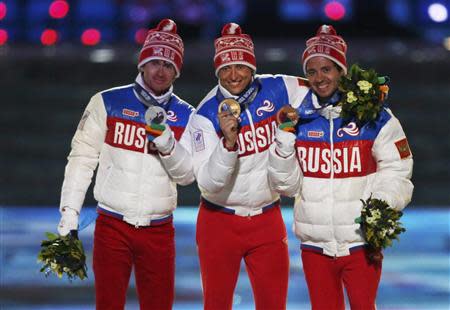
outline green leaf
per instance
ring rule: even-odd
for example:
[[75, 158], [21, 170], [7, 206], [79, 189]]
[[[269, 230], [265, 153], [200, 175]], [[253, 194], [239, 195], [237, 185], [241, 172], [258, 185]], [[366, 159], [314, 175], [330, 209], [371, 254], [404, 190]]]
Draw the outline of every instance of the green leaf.
[[43, 267], [39, 270], [47, 276], [52, 273], [60, 277], [65, 273], [70, 281], [77, 277], [82, 280], [87, 277], [86, 257], [84, 251], [81, 241], [69, 235], [65, 236], [61, 236], [50, 233], [45, 233], [48, 239], [41, 242], [41, 249], [38, 255], [38, 261], [43, 263]]
[[[376, 120], [382, 108], [382, 103], [380, 100], [380, 94], [378, 76], [374, 69], [364, 70], [354, 63], [350, 68], [347, 75], [342, 77], [341, 78], [338, 85], [338, 89], [342, 94], [339, 104], [342, 107], [341, 112], [341, 117], [346, 120], [355, 119], [359, 126], [361, 126], [368, 122]], [[360, 90], [356, 83], [361, 80], [365, 80], [371, 83], [372, 87], [367, 94]], [[346, 102], [346, 94], [351, 91], [357, 96], [357, 101], [350, 103]]]
[[[406, 230], [399, 221], [403, 213], [399, 211], [392, 209], [385, 201], [369, 197], [367, 200], [361, 200], [363, 206], [361, 212], [361, 223], [360, 223], [365, 240], [372, 248], [385, 248], [392, 245], [394, 239], [399, 240], [398, 235]], [[376, 222], [371, 219], [370, 223], [368, 219], [373, 217], [376, 213], [380, 215], [379, 219]]]

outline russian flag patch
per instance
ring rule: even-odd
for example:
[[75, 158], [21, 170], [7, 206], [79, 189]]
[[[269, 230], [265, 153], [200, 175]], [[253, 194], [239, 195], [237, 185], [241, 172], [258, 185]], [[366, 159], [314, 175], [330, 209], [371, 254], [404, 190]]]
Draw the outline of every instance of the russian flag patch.
[[405, 138], [395, 142], [395, 146], [396, 145], [398, 151], [401, 158], [402, 159], [406, 158], [410, 156], [411, 156], [411, 151], [408, 142], [406, 138]]

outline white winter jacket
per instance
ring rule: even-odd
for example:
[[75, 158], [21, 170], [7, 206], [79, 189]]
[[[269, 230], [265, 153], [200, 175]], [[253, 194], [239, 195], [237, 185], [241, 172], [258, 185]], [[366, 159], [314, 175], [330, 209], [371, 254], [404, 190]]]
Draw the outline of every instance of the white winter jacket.
[[95, 198], [101, 208], [123, 216], [123, 220], [136, 226], [146, 226], [153, 220], [168, 216], [175, 209], [177, 202], [176, 183], [183, 185], [191, 183], [194, 179], [192, 168], [192, 159], [190, 155], [190, 136], [186, 128], [194, 109], [172, 93], [164, 95], [162, 106], [166, 109], [168, 116], [167, 125], [169, 125], [176, 141], [171, 153], [165, 156], [158, 153], [153, 143], [147, 141], [144, 115], [147, 108], [137, 97], [132, 85], [127, 85], [100, 92], [93, 96], [84, 113], [72, 141], [72, 149], [68, 158], [61, 196], [60, 208], [67, 206], [79, 212], [81, 208], [95, 169], [98, 164], [94, 193]]
[[[314, 96], [310, 93], [298, 109], [301, 117], [301, 122], [297, 129], [296, 154], [283, 159], [275, 152], [275, 146], [271, 147], [269, 168], [271, 184], [277, 191], [289, 196], [295, 196], [294, 219], [294, 231], [304, 247], [314, 248], [329, 256], [348, 256], [351, 248], [365, 243], [359, 225], [354, 220], [361, 215], [362, 204], [361, 200], [370, 197], [384, 200], [393, 208], [401, 210], [411, 201], [413, 186], [410, 180], [412, 174], [413, 160], [403, 129], [389, 109], [383, 109], [377, 121], [359, 128], [352, 122], [345, 124], [339, 116], [340, 108], [330, 105], [324, 108], [319, 106]], [[302, 177], [298, 178], [291, 175], [293, 171]], [[295, 166], [301, 167], [301, 171], [291, 168]]]
[[238, 138], [238, 151], [229, 151], [224, 147], [222, 134], [217, 117], [219, 102], [217, 94], [219, 88], [225, 97], [232, 97], [223, 87], [215, 86], [200, 104], [191, 122], [190, 130], [192, 135], [194, 168], [197, 182], [203, 198], [215, 204], [234, 210], [236, 215], [250, 216], [262, 213], [262, 208], [271, 204], [279, 199], [279, 194], [270, 189], [267, 176], [268, 150], [274, 139], [276, 125], [276, 113], [281, 107], [290, 103], [301, 102], [308, 91], [302, 80], [296, 77], [288, 76], [256, 75], [260, 83], [260, 88], [254, 100], [247, 106], [243, 106], [240, 118], [240, 130]]

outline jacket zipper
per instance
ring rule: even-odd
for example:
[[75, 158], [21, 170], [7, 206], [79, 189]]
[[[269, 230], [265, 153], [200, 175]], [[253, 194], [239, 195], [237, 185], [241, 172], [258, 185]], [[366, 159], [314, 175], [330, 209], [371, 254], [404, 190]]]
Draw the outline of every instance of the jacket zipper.
[[330, 131], [330, 185], [330, 190], [331, 206], [332, 210], [331, 215], [331, 221], [333, 230], [333, 238], [335, 242], [335, 253], [334, 257], [336, 258], [337, 250], [336, 237], [335, 239], [334, 232], [333, 210], [334, 208], [334, 199], [333, 194], [334, 188], [333, 183], [334, 185], [334, 124], [332, 115], [332, 111], [331, 108], [328, 112]]
[[[256, 131], [254, 125], [253, 119], [251, 114], [249, 110], [249, 108], [246, 104], [246, 108], [245, 110], [247, 115], [249, 119], [249, 123], [252, 131], [252, 138], [255, 149], [255, 153], [259, 153], [259, 151], [257, 147], [256, 138]], [[247, 216], [249, 220], [250, 218], [251, 220], [251, 214], [249, 211]]]
[[253, 119], [248, 107], [246, 107], [246, 113], [249, 119], [249, 123], [252, 130], [252, 138], [255, 149], [255, 153], [259, 153], [259, 151], [257, 147], [256, 135], [256, 131], [254, 125]]

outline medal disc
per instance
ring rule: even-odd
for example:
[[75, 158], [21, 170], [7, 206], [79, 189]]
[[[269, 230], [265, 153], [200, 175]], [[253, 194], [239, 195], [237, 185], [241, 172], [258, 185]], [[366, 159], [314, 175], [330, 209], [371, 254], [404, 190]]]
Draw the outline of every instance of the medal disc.
[[224, 99], [219, 105], [218, 112], [220, 113], [224, 111], [229, 111], [234, 117], [239, 118], [239, 117], [241, 113], [241, 108], [239, 103], [235, 100], [231, 98], [226, 98], [228, 99]]
[[156, 106], [150, 106], [147, 110], [145, 114], [145, 118], [146, 124], [150, 126], [152, 124], [160, 124], [162, 125], [166, 123], [167, 117], [166, 112], [162, 107]]
[[277, 124], [281, 124], [287, 122], [291, 122], [295, 125], [294, 126], [298, 123], [299, 117], [297, 110], [292, 107], [288, 105], [284, 105], [277, 113], [276, 118]]

